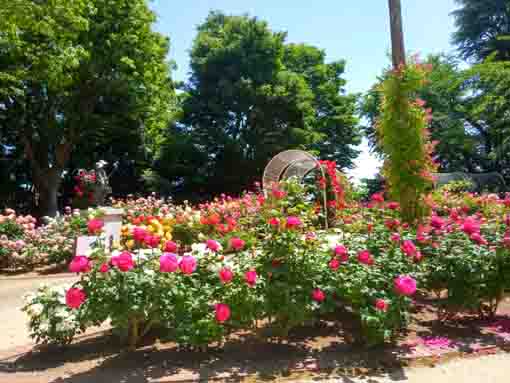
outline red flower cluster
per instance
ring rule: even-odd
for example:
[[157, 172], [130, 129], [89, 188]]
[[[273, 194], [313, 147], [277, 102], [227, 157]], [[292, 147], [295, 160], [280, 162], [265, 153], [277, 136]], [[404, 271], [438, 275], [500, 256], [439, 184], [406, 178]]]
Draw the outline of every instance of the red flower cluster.
[[94, 187], [96, 183], [97, 179], [96, 174], [94, 170], [88, 172], [84, 170], [80, 170], [77, 176], [74, 177], [77, 183], [74, 188], [74, 192], [79, 199], [86, 197], [88, 198], [89, 203], [92, 203], [94, 199]]

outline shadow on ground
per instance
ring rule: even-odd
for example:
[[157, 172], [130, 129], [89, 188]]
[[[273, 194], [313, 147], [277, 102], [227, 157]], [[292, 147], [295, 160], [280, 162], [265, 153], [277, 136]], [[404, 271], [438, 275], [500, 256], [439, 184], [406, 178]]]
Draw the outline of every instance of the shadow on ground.
[[459, 353], [470, 353], [477, 349], [496, 346], [506, 350], [508, 344], [496, 333], [487, 332], [483, 322], [467, 317], [458, 321], [438, 322], [434, 305], [418, 303], [410, 331], [397, 341], [398, 345], [369, 349], [354, 342], [358, 337], [355, 321], [345, 319], [346, 312], [339, 312], [312, 325], [295, 329], [281, 342], [271, 341], [265, 329], [254, 332], [234, 333], [222, 347], [213, 347], [204, 352], [180, 348], [172, 343], [160, 343], [151, 338], [135, 352], [123, 351], [118, 339], [109, 333], [87, 339], [80, 340], [64, 348], [44, 348], [6, 360], [0, 360], [0, 375], [17, 377], [37, 375], [48, 380], [37, 379], [36, 382], [66, 383], [113, 382], [134, 383], [143, 382], [210, 381], [217, 380], [229, 382], [274, 381], [294, 381], [304, 379], [316, 380], [335, 379], [339, 382], [352, 383], [355, 376], [365, 376], [364, 383], [377, 383], [380, 377], [397, 382], [406, 380], [404, 368], [413, 357], [413, 340], [431, 337], [446, 337], [452, 341], [452, 347]]

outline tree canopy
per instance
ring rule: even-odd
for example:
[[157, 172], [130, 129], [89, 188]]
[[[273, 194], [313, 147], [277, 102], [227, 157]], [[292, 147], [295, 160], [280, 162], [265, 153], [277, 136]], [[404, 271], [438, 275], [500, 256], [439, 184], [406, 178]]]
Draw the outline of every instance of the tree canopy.
[[[14, 0], [3, 4], [0, 11], [0, 127], [8, 145], [23, 147], [26, 158], [30, 161], [33, 179], [39, 194], [40, 206], [43, 214], [54, 214], [56, 210], [56, 192], [61, 182], [62, 173], [72, 156], [82, 159], [82, 164], [89, 164], [109, 153], [136, 153], [144, 137], [157, 137], [159, 132], [166, 128], [172, 112], [173, 87], [170, 77], [170, 65], [167, 59], [169, 40], [151, 29], [156, 17], [144, 0], [85, 0], [38, 2], [23, 0]], [[149, 151], [153, 142], [143, 142]]]
[[453, 42], [457, 45], [462, 58], [476, 61], [480, 61], [493, 54], [500, 60], [510, 60], [510, 1], [506, 0], [455, 0], [461, 7], [453, 12], [457, 29], [453, 35]]
[[198, 168], [194, 168], [194, 180], [200, 179], [211, 192], [237, 192], [259, 178], [268, 160], [279, 151], [290, 148], [300, 148], [320, 151], [322, 155], [339, 161], [341, 166], [350, 167], [357, 152], [351, 146], [359, 142], [355, 109], [356, 96], [344, 94], [344, 61], [325, 63], [325, 53], [318, 48], [302, 44], [296, 45], [285, 43], [286, 33], [272, 31], [264, 21], [246, 16], [228, 16], [219, 12], [212, 12], [198, 30], [191, 52], [191, 76], [184, 89], [186, 93], [182, 106], [181, 130], [188, 135], [191, 144], [205, 152], [206, 156]]

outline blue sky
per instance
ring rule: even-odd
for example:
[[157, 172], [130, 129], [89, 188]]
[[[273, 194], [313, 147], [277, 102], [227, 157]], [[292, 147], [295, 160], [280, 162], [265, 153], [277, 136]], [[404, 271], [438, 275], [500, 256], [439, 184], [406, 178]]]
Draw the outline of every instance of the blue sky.
[[[345, 77], [347, 81], [347, 90], [351, 92], [364, 92], [373, 84], [383, 68], [389, 64], [388, 54], [390, 45], [389, 18], [386, 0], [318, 0], [314, 1], [286, 0], [152, 0], [152, 7], [160, 17], [156, 29], [171, 38], [171, 47], [170, 58], [176, 62], [178, 67], [173, 76], [175, 80], [186, 80], [189, 69], [189, 51], [196, 33], [196, 26], [203, 22], [210, 10], [220, 10], [228, 14], [248, 14], [267, 21], [271, 29], [278, 31], [287, 31], [289, 42], [302, 42], [314, 45], [325, 50], [328, 60], [346, 59], [347, 64]], [[454, 0], [402, 0], [405, 41], [407, 51], [424, 55], [435, 53], [452, 51], [451, 36], [454, 29], [454, 21], [450, 14], [456, 7]], [[349, 173], [356, 178], [374, 175], [379, 162], [370, 155], [364, 142], [362, 146], [362, 155], [358, 158], [356, 169]]]

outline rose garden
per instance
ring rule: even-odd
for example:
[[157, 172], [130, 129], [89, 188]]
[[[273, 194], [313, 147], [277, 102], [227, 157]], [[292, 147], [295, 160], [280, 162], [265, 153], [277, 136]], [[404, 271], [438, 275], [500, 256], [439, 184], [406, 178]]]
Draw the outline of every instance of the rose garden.
[[[264, 20], [212, 11], [197, 29], [190, 53], [189, 79], [174, 81], [169, 39], [154, 29], [158, 5], [143, 0], [13, 1], [0, 10], [0, 296], [0, 314], [5, 317], [0, 343], [0, 377], [16, 383], [44, 377], [48, 382], [155, 381], [286, 379], [358, 376], [410, 372], [403, 366], [430, 365], [493, 353], [505, 359], [510, 348], [510, 220], [508, 113], [510, 67], [508, 41], [510, 10], [506, 0], [455, 0], [453, 40], [459, 56], [405, 54], [400, 0], [388, 0], [392, 63], [365, 94], [346, 92], [345, 60], [327, 61], [324, 49], [287, 41], [287, 32], [272, 31]], [[369, 165], [358, 159], [372, 156], [380, 164], [373, 179], [349, 176]]]

